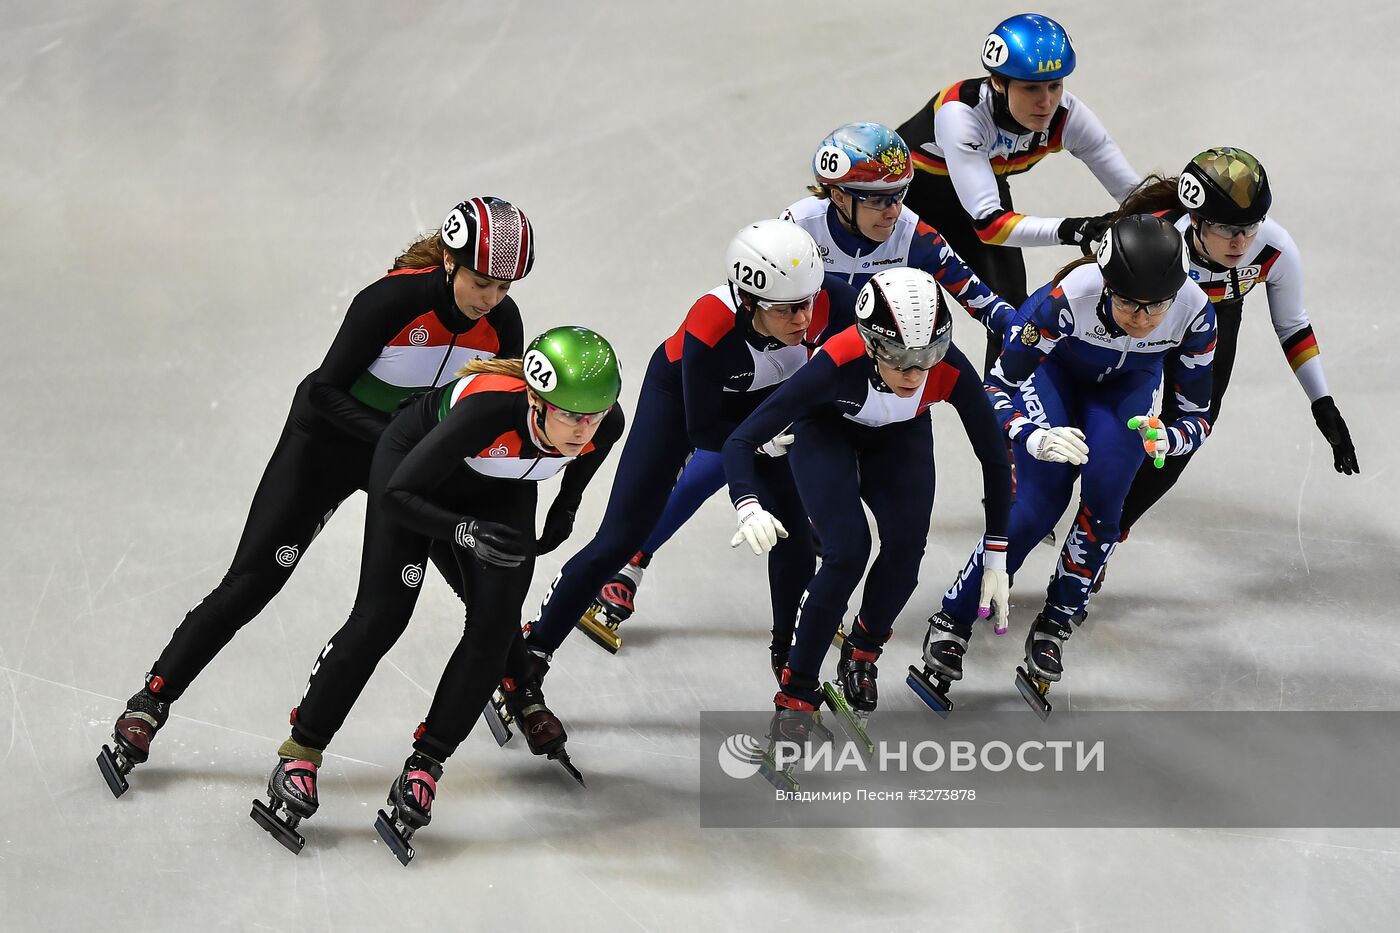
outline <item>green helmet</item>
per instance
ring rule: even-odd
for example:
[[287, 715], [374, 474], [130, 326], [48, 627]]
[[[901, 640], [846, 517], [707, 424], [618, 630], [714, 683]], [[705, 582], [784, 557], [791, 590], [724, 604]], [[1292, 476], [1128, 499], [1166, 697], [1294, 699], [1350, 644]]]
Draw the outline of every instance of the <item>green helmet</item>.
[[620, 364], [610, 344], [595, 332], [579, 326], [561, 326], [547, 331], [531, 341], [523, 357], [524, 378], [528, 386], [557, 408], [583, 414], [606, 411], [616, 402], [621, 390]]

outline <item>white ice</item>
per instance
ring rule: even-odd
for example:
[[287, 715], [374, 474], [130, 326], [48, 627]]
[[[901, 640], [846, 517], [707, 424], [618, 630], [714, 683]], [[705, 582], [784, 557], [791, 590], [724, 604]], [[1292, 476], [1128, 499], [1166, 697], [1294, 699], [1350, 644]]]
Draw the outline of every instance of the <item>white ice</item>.
[[[428, 585], [411, 629], [377, 672], [329, 756], [306, 852], [294, 859], [247, 819], [314, 656], [348, 611], [356, 578], [364, 497], [345, 505], [282, 595], [227, 648], [183, 700], [124, 799], [113, 801], [92, 760], [114, 717], [184, 613], [220, 579], [296, 383], [319, 362], [352, 295], [463, 195], [493, 193], [515, 200], [538, 225], [539, 263], [515, 291], [532, 333], [562, 322], [596, 325], [621, 349], [632, 403], [649, 353], [719, 276], [728, 237], [802, 195], [813, 145], [836, 124], [864, 118], [898, 124], [947, 82], [976, 74], [979, 40], [1015, 3], [184, 3], [6, 3], [0, 27], [0, 306], [3, 310], [0, 578], [0, 929], [780, 929], [802, 923], [867, 930], [1390, 930], [1396, 924], [1400, 837], [1394, 830], [718, 831], [698, 828], [697, 710], [766, 706], [766, 587], [757, 560], [725, 547], [733, 520], [724, 501], [711, 502], [655, 561], [617, 658], [575, 636], [558, 656], [549, 698], [567, 721], [588, 791], [518, 747], [501, 751], [479, 728], [449, 765], [433, 823], [407, 872], [385, 853], [370, 825], [460, 627], [458, 607], [440, 581]], [[1060, 704], [1081, 709], [1391, 709], [1398, 704], [1396, 498], [1389, 446], [1396, 404], [1394, 304], [1396, 13], [1392, 3], [1056, 3], [1045, 8], [1071, 29], [1081, 64], [1068, 85], [1100, 115], [1138, 169], [1175, 171], [1201, 147], [1243, 145], [1269, 166], [1279, 219], [1299, 242], [1328, 377], [1366, 472], [1340, 477], [1270, 329], [1263, 295], [1249, 298], [1238, 364], [1220, 428], [1171, 496], [1119, 552], [1090, 622], [1074, 641]], [[939, 496], [921, 584], [887, 653], [889, 672], [916, 659], [925, 617], [980, 532], [979, 476], [952, 411], [937, 412]], [[1060, 154], [1013, 182], [1018, 207], [1043, 214], [1098, 213], [1111, 203], [1080, 163]], [[961, 695], [967, 708], [1019, 708], [1009, 680], [1021, 639], [980, 635]], [[1041, 548], [1023, 572], [1013, 632], [1023, 631], [1053, 555]], [[571, 554], [599, 519], [610, 472], [588, 493]], [[1033, 283], [1070, 256], [1059, 248], [1029, 254]], [[887, 675], [884, 708], [915, 710], [916, 697]], [[532, 603], [565, 555], [541, 561]], [[960, 319], [957, 337], [980, 354], [974, 328]]]

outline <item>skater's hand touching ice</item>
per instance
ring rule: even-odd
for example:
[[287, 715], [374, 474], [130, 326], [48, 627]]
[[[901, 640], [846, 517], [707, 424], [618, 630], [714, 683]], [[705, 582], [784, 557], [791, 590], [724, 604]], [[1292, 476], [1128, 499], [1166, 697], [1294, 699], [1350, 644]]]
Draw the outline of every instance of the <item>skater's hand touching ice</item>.
[[513, 527], [500, 523], [476, 519], [465, 519], [457, 525], [454, 540], [458, 546], [471, 551], [482, 561], [488, 564], [504, 567], [515, 567], [522, 564], [533, 549], [533, 539]]
[[738, 523], [738, 529], [731, 540], [731, 547], [737, 547], [742, 543], [747, 543], [754, 555], [761, 556], [774, 548], [780, 538], [788, 538], [788, 532], [775, 516], [768, 512], [754, 499], [749, 498], [742, 501], [736, 508]]
[[978, 617], [983, 619], [992, 618], [995, 610], [993, 625], [995, 634], [1004, 635], [1008, 629], [1009, 593], [1009, 578], [1006, 568], [1006, 554], [1004, 538], [1000, 543], [1000, 550], [984, 544], [983, 570], [978, 607]]
[[563, 503], [557, 499], [550, 505], [541, 534], [536, 543], [536, 555], [548, 554], [558, 547], [569, 537], [574, 524], [577, 506], [572, 503]]
[[1037, 459], [1048, 462], [1082, 465], [1088, 462], [1089, 449], [1081, 430], [1073, 427], [1053, 427], [1048, 429], [1044, 428], [1036, 428], [1026, 436], [1025, 446], [1028, 452]]

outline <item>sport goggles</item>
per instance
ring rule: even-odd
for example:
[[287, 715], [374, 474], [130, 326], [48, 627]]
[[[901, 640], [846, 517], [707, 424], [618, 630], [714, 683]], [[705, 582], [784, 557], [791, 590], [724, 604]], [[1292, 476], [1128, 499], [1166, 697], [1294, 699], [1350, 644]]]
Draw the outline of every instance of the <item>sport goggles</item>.
[[908, 192], [909, 186], [907, 185], [893, 192], [874, 192], [844, 189], [854, 200], [860, 203], [869, 205], [877, 209], [885, 209], [902, 204]]
[[1238, 236], [1252, 237], [1257, 234], [1262, 224], [1262, 220], [1246, 225], [1232, 225], [1206, 221], [1202, 221], [1205, 227], [1223, 238], [1232, 239]]
[[589, 413], [580, 413], [568, 411], [552, 404], [546, 400], [545, 404], [547, 411], [557, 416], [563, 422], [571, 426], [587, 425], [598, 421], [607, 415], [611, 408], [601, 412]]
[[1123, 313], [1130, 315], [1142, 314], [1149, 318], [1158, 318], [1164, 315], [1174, 301], [1174, 297], [1152, 302], [1144, 302], [1128, 298], [1110, 291], [1111, 302]]
[[784, 316], [793, 316], [811, 311], [814, 306], [816, 294], [797, 301], [789, 302], [779, 302], [756, 299], [755, 303], [758, 308], [764, 311]]
[[900, 371], [921, 370], [932, 370], [946, 355], [948, 342], [938, 342], [927, 347], [915, 348], [906, 348], [892, 345], [880, 340], [874, 340], [871, 346], [877, 359], [892, 368]]

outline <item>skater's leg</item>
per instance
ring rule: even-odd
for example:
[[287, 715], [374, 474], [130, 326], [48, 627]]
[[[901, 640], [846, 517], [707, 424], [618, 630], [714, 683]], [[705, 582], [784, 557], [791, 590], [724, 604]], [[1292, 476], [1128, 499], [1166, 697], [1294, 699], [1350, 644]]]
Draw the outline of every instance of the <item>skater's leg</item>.
[[725, 485], [722, 456], [716, 451], [696, 450], [688, 460], [669, 497], [662, 515], [639, 551], [649, 558], [685, 524], [706, 501]]
[[805, 703], [816, 704], [819, 700], [818, 681], [822, 660], [840, 623], [851, 596], [864, 573], [871, 545], [868, 523], [860, 500], [857, 457], [844, 425], [820, 418], [801, 422], [795, 429], [796, 438], [788, 456], [797, 486], [825, 550], [822, 561], [803, 598], [784, 680], [783, 694]]
[[1088, 462], [1081, 468], [1081, 504], [1074, 524], [1066, 539], [1049, 586], [1043, 615], [1062, 628], [1088, 603], [1092, 581], [1119, 540], [1119, 524], [1124, 499], [1144, 457], [1140, 436], [1125, 425], [1134, 412], [1146, 411], [1156, 385], [1144, 374], [1125, 378], [1083, 401], [1083, 428], [1090, 453]]
[[220, 584], [187, 614], [151, 668], [149, 682], [164, 701], [173, 703], [246, 622], [255, 617], [290, 577], [317, 533], [343, 499], [366, 483], [371, 451], [362, 445], [331, 440], [309, 433], [291, 415], [256, 490], [233, 562]]
[[809, 518], [793, 478], [788, 456], [774, 459], [760, 456], [756, 462], [761, 499], [790, 533], [768, 553], [768, 570], [772, 623], [770, 652], [780, 653], [787, 650], [791, 643], [803, 595], [816, 570], [816, 556]]
[[594, 538], [567, 562], [541, 608], [541, 615], [531, 626], [529, 645], [551, 656], [591, 604], [600, 587], [636, 552], [661, 515], [677, 475], [691, 449], [686, 432], [684, 411], [680, 398], [645, 385], [619, 463], [604, 518]]

